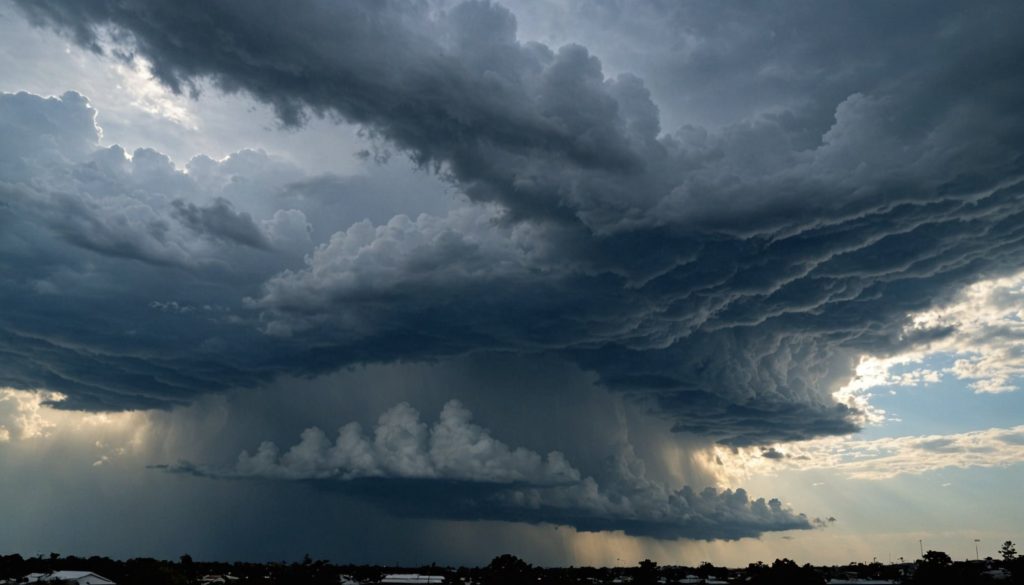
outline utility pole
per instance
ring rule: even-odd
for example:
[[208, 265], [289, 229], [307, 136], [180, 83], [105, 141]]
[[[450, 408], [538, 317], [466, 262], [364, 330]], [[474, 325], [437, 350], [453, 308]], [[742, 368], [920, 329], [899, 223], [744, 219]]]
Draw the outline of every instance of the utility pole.
[[974, 540], [976, 551], [976, 560], [980, 560], [980, 556], [978, 548], [980, 541], [981, 540], [976, 538]]
[[923, 559], [923, 540], [919, 539], [920, 554]]

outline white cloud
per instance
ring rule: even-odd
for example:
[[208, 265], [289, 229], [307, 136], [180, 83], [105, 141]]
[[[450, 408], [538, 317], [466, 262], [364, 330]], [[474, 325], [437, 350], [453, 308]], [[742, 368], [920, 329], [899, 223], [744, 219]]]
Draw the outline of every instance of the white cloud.
[[1024, 463], [1024, 425], [1006, 428], [993, 428], [956, 434], [892, 437], [870, 440], [859, 440], [837, 437], [778, 446], [784, 457], [770, 460], [761, 456], [759, 450], [745, 449], [733, 451], [716, 447], [715, 453], [736, 477], [774, 473], [783, 469], [800, 470], [820, 469], [831, 470], [853, 479], [880, 480], [889, 479], [902, 475], [914, 475], [947, 468], [1003, 467]]
[[[485, 281], [525, 272], [526, 255], [522, 246], [515, 241], [514, 230], [502, 230], [496, 224], [499, 214], [492, 208], [482, 206], [457, 209], [443, 217], [421, 214], [415, 219], [399, 214], [385, 224], [376, 226], [365, 219], [335, 234], [306, 258], [306, 266], [303, 270], [282, 272], [265, 283], [262, 297], [248, 300], [251, 307], [268, 309], [272, 319], [267, 332], [285, 335], [313, 324], [318, 320], [274, 312], [280, 306], [309, 308], [305, 313], [319, 315], [319, 320], [338, 318], [340, 312], [348, 329], [372, 326], [370, 313], [359, 303], [385, 291], [396, 295], [403, 291], [413, 296], [425, 288], [450, 285], [454, 282]], [[334, 311], [327, 317], [320, 308], [342, 300], [351, 308]]]
[[147, 113], [164, 118], [191, 130], [199, 130], [197, 118], [191, 110], [192, 106], [188, 97], [174, 94], [152, 76], [150, 61], [143, 58], [137, 58], [129, 62], [117, 62], [112, 65], [113, 70], [120, 79], [117, 89], [130, 98], [131, 105]]
[[0, 442], [6, 449], [43, 452], [53, 449], [63, 452], [71, 445], [75, 451], [82, 451], [82, 460], [95, 460], [92, 466], [110, 465], [114, 460], [143, 451], [150, 436], [150, 411], [128, 411], [116, 413], [92, 413], [56, 408], [55, 404], [68, 399], [62, 393], [42, 390], [20, 390], [12, 388], [0, 388]]
[[[129, 154], [119, 146], [99, 147], [101, 131], [95, 122], [96, 112], [84, 96], [70, 91], [58, 98], [44, 98], [26, 93], [12, 94], [0, 93], [0, 125], [5, 131], [0, 139], [0, 170], [7, 171], [6, 180], [15, 180], [5, 202], [22, 217], [32, 219], [79, 247], [117, 257], [132, 257], [163, 265], [195, 266], [246, 261], [236, 255], [236, 245], [267, 249], [280, 242], [299, 255], [312, 247], [300, 211], [272, 209], [265, 213], [273, 218], [259, 224], [247, 209], [260, 191], [279, 189], [300, 174], [266, 153], [246, 150], [216, 162], [204, 157], [194, 159], [195, 174], [178, 169], [168, 156], [144, 147]], [[249, 166], [259, 165], [259, 171], [241, 175], [238, 160], [256, 159]]]
[[[877, 424], [894, 420], [884, 410], [870, 404], [872, 390], [883, 387], [910, 387], [934, 384], [948, 377], [966, 381], [976, 393], [997, 393], [1017, 391], [1024, 376], [1024, 271], [1010, 276], [980, 281], [964, 288], [949, 302], [929, 310], [911, 314], [904, 335], [911, 336], [934, 331], [948, 331], [936, 340], [915, 346], [913, 350], [887, 357], [863, 356], [849, 382], [833, 395], [836, 400], [860, 411], [862, 424]], [[954, 359], [951, 366], [943, 368], [928, 365], [927, 361], [944, 357]]]
[[273, 442], [263, 442], [255, 453], [243, 452], [233, 470], [213, 474], [241, 477], [270, 477], [292, 479], [325, 478], [351, 479], [371, 477], [438, 478], [500, 483], [526, 482], [536, 484], [553, 484], [578, 481], [581, 473], [569, 465], [562, 453], [553, 451], [544, 456], [522, 448], [512, 448], [492, 437], [486, 429], [473, 423], [471, 414], [459, 401], [451, 400], [444, 407], [437, 422], [432, 425], [422, 422], [418, 411], [406, 403], [400, 403], [381, 415], [371, 437], [366, 436], [357, 422], [340, 427], [336, 440], [332, 442], [322, 430], [313, 426], [303, 431], [300, 441], [283, 454]]
[[0, 443], [45, 436], [54, 424], [44, 416], [45, 402], [62, 400], [62, 394], [40, 391], [20, 391], [9, 388], [0, 388]]
[[[959, 292], [950, 302], [910, 315], [905, 335], [934, 331], [948, 330], [948, 335], [889, 358], [864, 357], [861, 361], [853, 378], [837, 395], [837, 400], [842, 400], [864, 411], [872, 422], [884, 420], [885, 412], [871, 407], [867, 402], [870, 388], [885, 386], [918, 386], [936, 383], [948, 376], [967, 381], [976, 392], [1010, 392], [1020, 388], [1020, 381], [1024, 375], [1024, 272], [1009, 277], [980, 281]], [[925, 360], [939, 357], [954, 357], [953, 366], [943, 369], [924, 367]], [[923, 366], [906, 371], [907, 366]]]
[[971, 381], [971, 386], [977, 392], [1007, 392], [1019, 389], [1019, 380], [1024, 374], [1024, 272], [1010, 276], [978, 282], [964, 289], [953, 302], [941, 307], [913, 315], [913, 327], [920, 329], [950, 327], [954, 333], [947, 338], [933, 343], [926, 351], [931, 354], [941, 352], [959, 356], [948, 372], [958, 378]]

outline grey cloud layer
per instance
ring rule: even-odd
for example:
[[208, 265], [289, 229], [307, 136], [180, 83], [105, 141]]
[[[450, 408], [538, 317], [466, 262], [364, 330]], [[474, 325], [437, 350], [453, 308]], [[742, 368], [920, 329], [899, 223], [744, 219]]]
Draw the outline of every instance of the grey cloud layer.
[[[264, 211], [216, 192], [166, 205], [169, 220], [139, 215], [112, 223], [101, 219], [124, 208], [72, 207], [97, 220], [63, 225], [40, 211], [27, 215], [83, 249], [168, 266], [149, 273], [175, 268], [203, 281], [182, 300], [231, 307], [238, 318], [228, 326], [204, 321], [188, 347], [217, 348], [205, 353], [178, 349], [177, 370], [192, 374], [190, 392], [248, 383], [281, 372], [314, 373], [357, 362], [436, 358], [482, 349], [557, 353], [599, 373], [606, 384], [648, 397], [683, 430], [737, 446], [849, 432], [856, 428], [856, 413], [831, 398], [860, 353], [886, 353], [950, 333], [944, 327], [903, 336], [906, 314], [923, 309], [973, 280], [1019, 267], [1024, 239], [1020, 194], [1023, 84], [1016, 66], [1024, 42], [1010, 30], [1022, 9], [1011, 2], [968, 14], [951, 4], [919, 6], [912, 21], [897, 18], [907, 9], [848, 4], [841, 10], [803, 8], [792, 13], [795, 24], [820, 18], [837, 36], [827, 66], [819, 62], [820, 37], [780, 36], [778, 48], [790, 70], [823, 79], [821, 94], [802, 82], [801, 100], [781, 100], [766, 90], [756, 114], [714, 131], [692, 125], [665, 133], [644, 82], [630, 74], [607, 79], [600, 62], [581, 46], [551, 47], [517, 41], [515, 18], [501, 7], [473, 1], [443, 12], [406, 2], [307, 3], [283, 11], [279, 5], [223, 4], [47, 1], [19, 3], [35, 22], [57, 26], [89, 46], [99, 28], [109, 28], [153, 64], [156, 77], [178, 90], [204, 80], [273, 104], [286, 123], [299, 123], [307, 113], [336, 115], [360, 124], [427, 166], [434, 165], [478, 206], [437, 216], [334, 226], [305, 261], [267, 261], [261, 222], [272, 221], [274, 189], [259, 192]], [[6, 375], [20, 386], [43, 385], [76, 392], [80, 403], [132, 404], [182, 400], [183, 392], [151, 372], [156, 361], [146, 352], [168, 338], [152, 330], [153, 339], [103, 353], [136, 384], [91, 380], [85, 389], [80, 375], [28, 375], [17, 359]], [[47, 319], [19, 317], [5, 333], [51, 344], [57, 363], [91, 359], [99, 339], [63, 330]], [[870, 54], [927, 46], [866, 70], [857, 38], [877, 21], [888, 25]], [[743, 32], [765, 12], [785, 25], [787, 10], [768, 4], [742, 14], [724, 9], [721, 17]], [[701, 49], [730, 47], [729, 27], [690, 29]], [[17, 174], [19, 155], [5, 146], [14, 191], [45, 191]], [[717, 79], [706, 57], [681, 64], [687, 75]], [[30, 317], [27, 279], [6, 289]], [[18, 200], [48, 200], [46, 210], [66, 203], [56, 195], [24, 195]], [[301, 231], [294, 211], [284, 211], [291, 236]], [[741, 62], [743, 55], [722, 54], [724, 63]]]
[[428, 426], [408, 403], [401, 403], [382, 414], [369, 439], [357, 422], [341, 426], [334, 441], [316, 426], [304, 430], [300, 441], [282, 453], [275, 443], [264, 441], [254, 453], [243, 452], [232, 468], [214, 468], [185, 462], [170, 466], [155, 466], [168, 471], [215, 478], [301, 480], [370, 500], [392, 512], [414, 517], [482, 520], [487, 519], [565, 524], [582, 531], [621, 530], [632, 535], [660, 538], [733, 539], [758, 536], [767, 531], [809, 529], [814, 526], [806, 516], [792, 512], [776, 499], [750, 499], [744, 489], [720, 491], [709, 487], [698, 493], [688, 486], [676, 490], [648, 477], [645, 464], [627, 443], [609, 461], [600, 481], [575, 469], [561, 452], [554, 451], [544, 456], [520, 447], [512, 448], [492, 437], [489, 431], [471, 422], [472, 414], [456, 399], [445, 404], [436, 423]]
[[[206, 173], [184, 174], [159, 153], [139, 148], [129, 158], [120, 147], [99, 148], [93, 111], [83, 97], [71, 92], [55, 99], [23, 94], [0, 94], [0, 147], [6, 172], [0, 181], [1, 265], [5, 275], [0, 293], [5, 310], [0, 318], [0, 352], [4, 357], [4, 384], [22, 388], [47, 388], [67, 393], [69, 408], [114, 409], [161, 406], [185, 402], [201, 392], [259, 380], [259, 364], [239, 359], [243, 352], [233, 352], [249, 334], [237, 309], [247, 282], [260, 281], [285, 266], [301, 264], [301, 253], [310, 247], [307, 221], [300, 210], [279, 210], [259, 222], [230, 203], [241, 199], [230, 181], [244, 153], [219, 163], [192, 161]], [[275, 165], [265, 154], [251, 153], [263, 161], [263, 174], [248, 170], [249, 180], [271, 180]], [[221, 308], [187, 316], [159, 309], [170, 304]]]

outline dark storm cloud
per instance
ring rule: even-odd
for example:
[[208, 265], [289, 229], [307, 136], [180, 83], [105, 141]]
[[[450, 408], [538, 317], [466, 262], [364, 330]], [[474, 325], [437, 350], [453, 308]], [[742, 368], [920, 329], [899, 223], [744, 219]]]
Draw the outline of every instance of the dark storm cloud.
[[628, 535], [665, 539], [729, 540], [757, 537], [766, 532], [809, 529], [820, 526], [803, 515], [784, 508], [779, 500], [751, 499], [743, 489], [718, 491], [711, 488], [698, 492], [684, 488], [668, 495], [670, 502], [649, 508], [642, 502], [638, 505], [623, 494], [610, 494], [618, 500], [612, 505], [592, 482], [565, 488], [537, 488], [439, 480], [364, 479], [348, 482], [314, 483], [319, 488], [354, 495], [399, 515], [414, 518], [445, 518], [467, 520], [495, 520], [568, 525], [582, 532], [621, 531]]
[[[421, 3], [389, 2], [218, 3], [41, 1], [18, 3], [35, 22], [67, 30], [79, 44], [98, 47], [101, 30], [152, 62], [157, 78], [182, 92], [205, 82], [273, 104], [285, 123], [296, 124], [309, 114], [344, 117], [443, 175], [478, 205], [432, 215], [339, 225], [313, 249], [300, 202], [281, 217], [232, 201], [238, 212], [277, 223], [295, 244], [290, 262], [255, 260], [258, 250], [221, 249], [213, 238], [189, 238], [178, 229], [225, 234], [175, 214], [173, 202], [114, 221], [122, 205], [82, 207], [85, 226], [54, 221], [62, 195], [25, 196], [43, 209], [26, 216], [79, 247], [112, 257], [139, 259], [203, 282], [188, 299], [150, 298], [229, 306], [237, 318], [229, 323], [204, 321], [193, 334], [214, 352], [194, 353], [158, 327], [149, 330], [151, 344], [108, 349], [109, 362], [145, 371], [152, 363], [147, 347], [178, 346], [178, 371], [195, 372], [198, 392], [284, 372], [314, 374], [357, 362], [439, 358], [481, 349], [557, 353], [599, 373], [604, 382], [651, 402], [681, 430], [740, 446], [855, 431], [857, 412], [831, 398], [862, 353], [885, 354], [950, 331], [905, 332], [907, 314], [943, 300], [969, 281], [1018, 269], [1024, 248], [1022, 80], [1017, 66], [1024, 43], [1011, 26], [1022, 15], [1016, 3], [996, 3], [969, 13], [954, 5], [802, 7], [793, 11], [770, 4], [693, 19], [697, 51], [679, 76], [738, 89], [737, 80], [749, 78], [750, 115], [714, 130], [691, 125], [665, 132], [644, 81], [632, 75], [606, 77], [598, 60], [578, 44], [555, 49], [517, 40], [515, 18], [502, 7], [474, 1], [440, 13]], [[51, 340], [35, 331], [56, 328], [25, 295], [34, 283], [26, 278], [4, 285], [24, 311], [6, 329]], [[811, 32], [748, 37], [767, 12], [778, 26], [823, 22]], [[182, 399], [151, 373], [141, 375], [138, 394], [155, 401]], [[172, 191], [188, 179], [155, 164], [145, 185]], [[795, 75], [798, 99], [780, 99], [780, 78], [771, 71]], [[62, 347], [90, 347], [92, 334], [64, 329]], [[751, 77], [729, 64], [763, 61], [772, 52], [771, 67]], [[95, 372], [95, 396], [115, 405], [128, 388], [106, 393]], [[14, 173], [15, 188], [57, 193], [50, 185], [31, 185]], [[194, 210], [211, 209], [208, 190]], [[27, 248], [42, 257], [49, 241]], [[862, 50], [864, 31], [876, 42]], [[224, 376], [253, 367], [258, 374]]]
[[779, 500], [750, 499], [744, 489], [719, 491], [711, 487], [698, 492], [687, 486], [676, 490], [648, 477], [644, 461], [638, 458], [631, 446], [623, 446], [606, 464], [600, 479], [582, 475], [561, 452], [553, 451], [544, 456], [520, 447], [513, 448], [493, 437], [490, 431], [472, 422], [472, 413], [455, 399], [445, 404], [436, 423], [429, 426], [409, 404], [401, 403], [382, 414], [369, 437], [356, 422], [342, 426], [333, 440], [317, 427], [308, 428], [301, 434], [301, 441], [282, 453], [275, 443], [264, 441], [254, 453], [243, 452], [232, 468], [203, 467], [189, 462], [151, 467], [174, 473], [224, 479], [267, 479], [300, 481], [367, 500], [392, 513], [411, 517], [566, 524], [582, 531], [623, 530], [626, 534], [659, 538], [730, 539], [759, 536], [762, 532], [812, 528], [811, 520], [784, 507]]
[[219, 198], [207, 206], [199, 206], [179, 200], [173, 202], [175, 217], [185, 225], [197, 233], [234, 242], [255, 248], [264, 249], [270, 247], [265, 235], [255, 223], [249, 213], [235, 211], [230, 202], [223, 198]]
[[[514, 17], [504, 9], [482, 3], [461, 4], [440, 20], [429, 19], [425, 5], [408, 2], [385, 3], [369, 2], [343, 3], [311, 2], [293, 11], [269, 3], [260, 11], [239, 2], [208, 13], [207, 6], [72, 4], [23, 4], [33, 18], [72, 26], [75, 38], [86, 45], [96, 45], [95, 27], [112, 24], [134, 37], [138, 51], [154, 57], [154, 74], [172, 87], [185, 90], [196, 78], [208, 76], [223, 89], [252, 91], [273, 105], [286, 123], [299, 123], [309, 108], [318, 113], [337, 113], [371, 128], [424, 163], [446, 164], [474, 199], [501, 201], [514, 216], [563, 218], [574, 211], [550, 195], [559, 186], [579, 191], [552, 171], [563, 166], [594, 174], [588, 181], [615, 182], [618, 175], [639, 173], [647, 150], [659, 151], [657, 112], [638, 79], [605, 80], [599, 62], [582, 47], [572, 46], [553, 51], [541, 45], [516, 43]], [[615, 220], [622, 210], [613, 200], [618, 193], [606, 192], [609, 219]], [[205, 46], [212, 37], [233, 39], [213, 54]], [[592, 193], [566, 193], [592, 200]], [[187, 15], [206, 13], [200, 20]]]
[[430, 426], [420, 420], [419, 412], [406, 403], [401, 403], [381, 415], [370, 439], [364, 436], [359, 423], [349, 423], [339, 429], [337, 439], [332, 441], [320, 428], [312, 427], [302, 433], [301, 442], [282, 455], [272, 442], [263, 442], [255, 453], [243, 452], [233, 470], [225, 474], [230, 477], [277, 477], [290, 479], [337, 478], [346, 480], [366, 477], [439, 478], [467, 481], [499, 483], [562, 484], [580, 481], [579, 471], [570, 466], [562, 453], [554, 451], [544, 456], [522, 448], [511, 448], [490, 436], [489, 431], [473, 423], [471, 413], [455, 399], [446, 403], [436, 424]]
[[[239, 296], [288, 264], [301, 264], [301, 253], [309, 247], [307, 225], [299, 210], [279, 210], [256, 226], [249, 217], [248, 229], [228, 233], [257, 237], [275, 248], [268, 263], [266, 250], [222, 246], [223, 238], [200, 237], [180, 220], [179, 207], [194, 206], [197, 213], [229, 205], [225, 197], [239, 198], [238, 194], [217, 184], [218, 175], [230, 186], [232, 159], [214, 164], [206, 178], [183, 174], [162, 154], [139, 148], [130, 157], [119, 147], [99, 148], [95, 113], [83, 97], [71, 91], [58, 98], [45, 99], [27, 94], [0, 94], [0, 150], [6, 174], [0, 178], [0, 265], [4, 275], [0, 289], [0, 353], [3, 357], [3, 384], [21, 388], [51, 388], [69, 395], [62, 407], [96, 409], [150, 408], [184, 403], [201, 393], [270, 378], [269, 373], [245, 354], [265, 344], [247, 331], [246, 318], [238, 315]], [[169, 305], [216, 306], [226, 310], [185, 314], [160, 310]], [[201, 215], [209, 230], [225, 227]]]

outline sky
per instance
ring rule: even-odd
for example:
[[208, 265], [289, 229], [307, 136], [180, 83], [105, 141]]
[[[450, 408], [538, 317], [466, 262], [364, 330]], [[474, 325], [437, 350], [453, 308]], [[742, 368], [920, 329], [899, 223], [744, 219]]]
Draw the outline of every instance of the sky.
[[479, 565], [507, 552], [538, 565], [745, 564], [784, 557], [819, 564], [911, 560], [924, 548], [961, 559], [994, 555], [1004, 540], [1024, 541], [1024, 391], [1024, 57], [1018, 2], [671, 2], [663, 0], [326, 0], [272, 1], [0, 0], [0, 512], [0, 551], [223, 560], [298, 560], [305, 554], [338, 562]]

